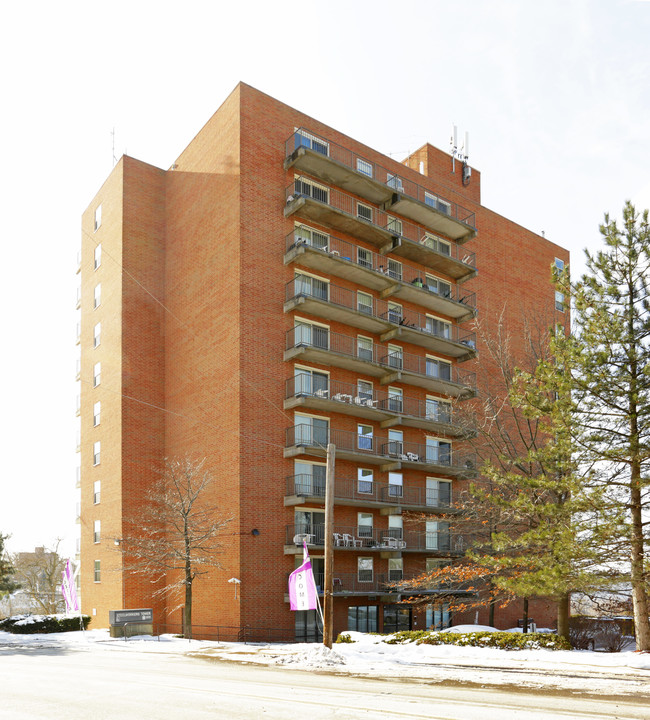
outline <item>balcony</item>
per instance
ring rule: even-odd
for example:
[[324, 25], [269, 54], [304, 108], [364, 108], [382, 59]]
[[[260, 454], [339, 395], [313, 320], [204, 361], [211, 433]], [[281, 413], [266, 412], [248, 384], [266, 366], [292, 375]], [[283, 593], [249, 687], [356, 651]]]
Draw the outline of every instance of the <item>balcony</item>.
[[293, 168], [311, 175], [400, 214], [461, 243], [476, 236], [475, 213], [437, 195], [414, 182], [371, 162], [350, 150], [301, 128], [290, 136], [285, 145], [285, 169]]
[[[376, 552], [394, 556], [399, 553], [408, 552], [425, 552], [444, 557], [463, 555], [473, 542], [473, 537], [467, 534], [455, 533], [449, 530], [430, 531], [408, 531], [395, 528], [376, 528], [372, 526], [341, 526], [334, 524], [333, 538], [334, 550], [339, 551]], [[298, 554], [303, 552], [303, 539], [310, 548], [324, 548], [325, 528], [323, 524], [311, 524], [300, 523], [286, 526], [284, 554]]]
[[347, 460], [380, 466], [383, 471], [391, 471], [403, 468], [424, 471], [451, 476], [471, 476], [475, 475], [476, 461], [474, 455], [457, 453], [451, 450], [418, 443], [390, 440], [386, 437], [360, 435], [354, 432], [331, 429], [323, 429], [306, 424], [300, 424], [286, 429], [286, 445], [284, 451], [284, 458], [291, 458], [303, 455], [325, 457], [327, 443], [334, 443], [336, 447], [336, 457], [342, 460]]
[[[399, 485], [371, 480], [337, 478], [335, 482], [334, 501], [336, 505], [384, 509], [388, 507], [398, 507], [404, 511], [413, 511], [450, 514], [456, 512], [451, 506], [449, 493], [445, 496], [437, 490]], [[286, 477], [286, 494], [284, 500], [284, 506], [298, 506], [309, 502], [324, 503], [325, 493], [325, 479], [305, 474], [299, 474]]]
[[285, 265], [295, 263], [313, 270], [337, 276], [379, 292], [382, 299], [392, 297], [417, 304], [433, 312], [440, 313], [461, 322], [476, 316], [476, 293], [463, 290], [461, 286], [433, 278], [418, 268], [399, 262], [330, 235], [323, 234], [304, 226], [298, 226], [286, 238]]
[[362, 301], [358, 293], [327, 282], [312, 279], [308, 276], [300, 276], [287, 283], [284, 312], [296, 310], [356, 327], [379, 336], [382, 342], [398, 340], [420, 346], [432, 352], [441, 354], [463, 361], [476, 357], [476, 333], [414, 311], [397, 308], [389, 302], [368, 296], [363, 298], [368, 304]]
[[464, 281], [477, 275], [474, 253], [462, 249], [458, 244], [427, 234], [424, 228], [392, 216], [376, 207], [366, 205], [350, 195], [329, 187], [319, 185], [305, 177], [298, 177], [286, 190], [285, 217], [294, 215], [363, 239], [379, 248], [382, 254], [390, 253], [401, 256], [428, 267], [434, 268], [457, 281]]
[[451, 397], [466, 398], [476, 396], [476, 374], [448, 363], [438, 363], [434, 359], [407, 353], [390, 353], [386, 347], [369, 342], [367, 347], [360, 346], [358, 338], [332, 332], [325, 328], [315, 326], [310, 330], [297, 326], [288, 331], [284, 359], [288, 361], [298, 359], [354, 371], [369, 376], [378, 378], [381, 385], [399, 382], [423, 388], [428, 391]]
[[414, 427], [452, 437], [467, 437], [475, 434], [471, 428], [452, 418], [452, 404], [435, 400], [424, 402], [415, 398], [403, 397], [373, 388], [368, 390], [362, 390], [356, 385], [342, 382], [321, 376], [314, 377], [309, 374], [299, 374], [287, 379], [284, 405], [284, 409], [307, 408], [330, 412], [337, 412], [378, 422], [381, 428], [390, 428], [398, 426]]

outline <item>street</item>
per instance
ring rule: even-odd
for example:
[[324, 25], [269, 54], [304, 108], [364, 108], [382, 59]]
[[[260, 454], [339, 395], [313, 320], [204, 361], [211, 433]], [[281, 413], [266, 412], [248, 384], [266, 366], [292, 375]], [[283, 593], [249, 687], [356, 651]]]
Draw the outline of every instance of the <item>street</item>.
[[217, 661], [210, 661], [170, 654], [126, 651], [120, 647], [107, 645], [99, 651], [90, 649], [69, 650], [44, 647], [0, 648], [1, 719], [122, 720], [201, 720], [205, 718], [262, 718], [283, 720], [303, 716], [313, 720], [324, 718], [377, 720], [391, 718], [442, 720], [502, 720], [507, 717], [522, 720], [629, 718], [648, 720], [648, 700], [633, 698], [623, 700], [581, 697], [530, 690], [480, 688], [428, 682], [392, 681]]

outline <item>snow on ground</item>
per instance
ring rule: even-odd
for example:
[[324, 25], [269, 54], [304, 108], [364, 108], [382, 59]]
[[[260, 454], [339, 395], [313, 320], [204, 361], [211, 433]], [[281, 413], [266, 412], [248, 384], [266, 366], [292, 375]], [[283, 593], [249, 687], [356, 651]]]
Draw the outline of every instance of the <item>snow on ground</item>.
[[[507, 651], [499, 649], [464, 647], [448, 645], [390, 645], [383, 642], [385, 636], [348, 632], [355, 642], [335, 644], [331, 651], [318, 643], [301, 644], [231, 643], [189, 640], [167, 635], [156, 638], [145, 636], [128, 639], [111, 639], [106, 629], [53, 634], [15, 635], [0, 631], [0, 660], [7, 651], [27, 651], [31, 648], [48, 648], [83, 652], [166, 653], [183, 654], [196, 658], [277, 665], [295, 669], [354, 674], [372, 677], [492, 685], [511, 685], [594, 693], [606, 695], [633, 694], [650, 694], [650, 653], [534, 650]], [[486, 630], [471, 625], [466, 631]]]

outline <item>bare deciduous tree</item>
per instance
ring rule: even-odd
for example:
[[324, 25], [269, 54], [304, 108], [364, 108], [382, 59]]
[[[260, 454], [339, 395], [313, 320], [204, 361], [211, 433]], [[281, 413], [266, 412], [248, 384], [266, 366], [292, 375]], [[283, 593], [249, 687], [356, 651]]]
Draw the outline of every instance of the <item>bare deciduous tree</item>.
[[125, 533], [120, 545], [124, 560], [124, 569], [132, 574], [144, 576], [150, 583], [160, 585], [153, 595], [164, 595], [168, 601], [177, 601], [177, 607], [183, 606], [184, 636], [192, 637], [192, 590], [195, 579], [216, 567], [221, 567], [217, 557], [223, 550], [218, 537], [232, 519], [223, 515], [218, 507], [209, 504], [209, 490], [215, 481], [212, 473], [204, 468], [206, 460], [197, 461], [190, 458], [166, 459], [158, 480], [147, 490], [145, 503], [136, 515], [125, 520]]
[[58, 552], [61, 541], [58, 537], [51, 548], [37, 547], [34, 552], [23, 552], [15, 554], [14, 561], [16, 572], [15, 577], [22, 590], [28, 597], [33, 607], [45, 614], [54, 614], [64, 611], [64, 603], [60, 588], [65, 561]]

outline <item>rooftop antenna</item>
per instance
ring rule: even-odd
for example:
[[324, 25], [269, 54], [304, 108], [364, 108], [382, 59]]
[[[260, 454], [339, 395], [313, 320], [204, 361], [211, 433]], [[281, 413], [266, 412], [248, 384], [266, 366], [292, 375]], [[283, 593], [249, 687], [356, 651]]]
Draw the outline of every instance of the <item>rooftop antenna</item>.
[[469, 153], [469, 133], [465, 131], [465, 137], [463, 146], [459, 149], [458, 147], [457, 132], [457, 126], [452, 124], [452, 135], [450, 141], [452, 160], [452, 173], [455, 173], [455, 163], [457, 157], [462, 163], [462, 181], [463, 185], [468, 185], [472, 174], [471, 168], [468, 163]]
[[115, 129], [114, 126], [111, 132], [112, 138], [112, 153], [113, 167], [114, 167], [117, 161], [115, 154]]

